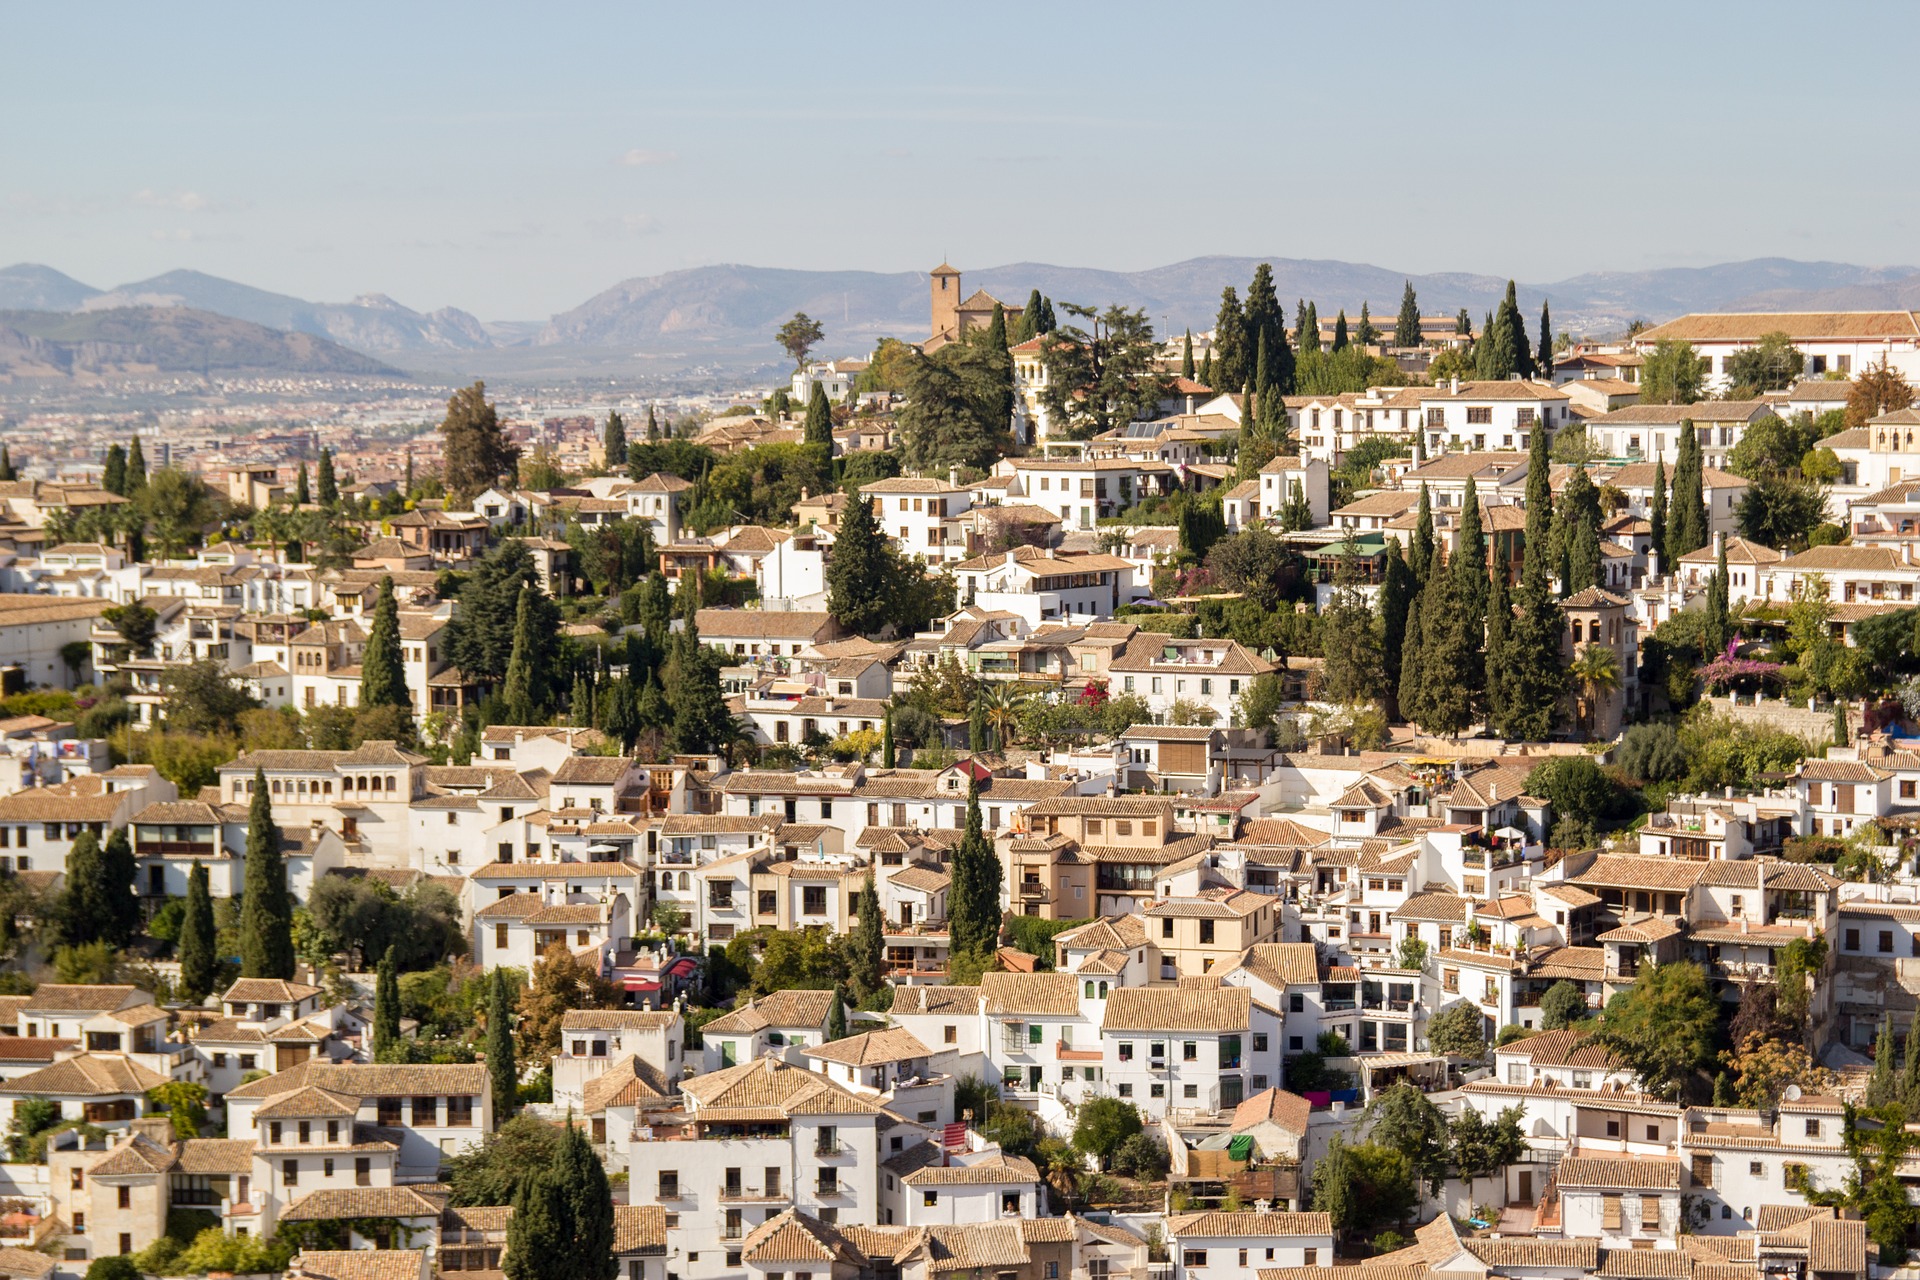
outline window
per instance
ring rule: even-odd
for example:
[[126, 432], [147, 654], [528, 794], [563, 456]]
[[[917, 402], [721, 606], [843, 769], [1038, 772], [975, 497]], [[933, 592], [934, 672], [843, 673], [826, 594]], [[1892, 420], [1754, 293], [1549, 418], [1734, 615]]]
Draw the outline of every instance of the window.
[[679, 1198], [677, 1170], [664, 1170], [659, 1173], [656, 1199], [665, 1200]]
[[1622, 1228], [1622, 1205], [1620, 1196], [1603, 1196], [1603, 1229], [1617, 1231]]
[[1304, 1250], [1303, 1255], [1303, 1264], [1307, 1266], [1318, 1266], [1318, 1252], [1317, 1248], [1309, 1247]]
[[437, 1120], [438, 1098], [429, 1096], [417, 1096], [412, 1099], [411, 1112], [413, 1126], [434, 1126]]
[[1844, 950], [1855, 952], [1860, 951], [1860, 931], [1856, 928], [1849, 928], [1844, 931]]
[[1040, 1024], [1030, 1024], [1028, 1028], [1028, 1045], [1039, 1045], [1043, 1043], [1044, 1029]]
[[269, 1126], [269, 1135], [268, 1139], [270, 1145], [279, 1145], [282, 1141], [282, 1124], [278, 1121], [270, 1121]]
[[299, 1181], [299, 1170], [298, 1161], [293, 1159], [282, 1160], [282, 1185], [289, 1187], [297, 1186]]
[[826, 888], [822, 886], [804, 886], [802, 890], [802, 913], [809, 915], [824, 915], [826, 911]]
[[937, 1204], [937, 1192], [929, 1190], [923, 1192], [923, 1207], [935, 1207]]
[[117, 1207], [121, 1209], [128, 1209], [132, 1208], [131, 1197], [132, 1188], [126, 1185], [122, 1185], [116, 1188], [117, 1194]]
[[473, 1114], [474, 1098], [470, 1095], [448, 1096], [446, 1126], [451, 1127], [471, 1127], [474, 1123]]
[[1805, 1136], [1815, 1138], [1821, 1137], [1821, 1121], [1815, 1118], [1810, 1118], [1805, 1121]]
[[1184, 1041], [1182, 1045], [1182, 1061], [1198, 1061], [1198, 1047], [1196, 1041]]
[[1118, 1095], [1123, 1098], [1131, 1098], [1133, 1095], [1133, 1084], [1122, 1082], [1117, 1087]]
[[1204, 1268], [1206, 1264], [1207, 1252], [1203, 1249], [1188, 1249], [1182, 1251], [1182, 1264], [1188, 1268]]
[[371, 1186], [371, 1157], [355, 1157], [355, 1186]]

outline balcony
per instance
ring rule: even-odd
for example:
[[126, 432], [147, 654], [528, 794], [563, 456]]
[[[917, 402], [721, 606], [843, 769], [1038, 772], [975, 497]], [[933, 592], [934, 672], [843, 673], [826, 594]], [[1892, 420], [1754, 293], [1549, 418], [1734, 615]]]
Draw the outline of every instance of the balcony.
[[848, 1154], [850, 1148], [837, 1140], [820, 1140], [815, 1144], [814, 1153], [816, 1157], [830, 1157]]
[[1022, 902], [1046, 902], [1051, 900], [1051, 892], [1046, 885], [1036, 882], [1023, 882], [1019, 887], [1019, 897]]

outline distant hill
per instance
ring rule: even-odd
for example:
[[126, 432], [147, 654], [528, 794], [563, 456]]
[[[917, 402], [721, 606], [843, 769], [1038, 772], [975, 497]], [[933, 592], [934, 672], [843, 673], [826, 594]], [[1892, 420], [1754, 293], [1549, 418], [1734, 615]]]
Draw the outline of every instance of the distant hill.
[[244, 320], [181, 307], [125, 307], [75, 312], [0, 310], [0, 380], [108, 378], [154, 373], [228, 374], [273, 373], [399, 376], [400, 370], [316, 335], [286, 332]]
[[0, 310], [28, 310], [65, 311], [77, 309], [91, 298], [98, 296], [101, 291], [47, 266], [23, 263], [0, 269]]
[[[553, 319], [535, 339], [539, 345], [773, 351], [772, 331], [795, 310], [805, 310], [827, 328], [824, 351], [842, 355], [865, 349], [876, 336], [923, 337], [928, 325], [927, 278], [918, 273], [804, 271], [724, 265], [628, 279]], [[1284, 258], [1205, 257], [1134, 273], [1022, 263], [964, 272], [963, 292], [983, 288], [1014, 308], [1035, 288], [1055, 300], [1103, 306], [1115, 302], [1144, 308], [1161, 334], [1211, 328], [1226, 284], [1241, 292], [1260, 261], [1271, 262], [1278, 294], [1290, 313], [1300, 298], [1314, 299], [1323, 318], [1343, 308], [1356, 321], [1362, 302], [1370, 303], [1375, 322], [1386, 327], [1397, 312], [1403, 281], [1412, 281], [1424, 314], [1452, 313], [1465, 306], [1477, 324], [1505, 292], [1504, 278], [1463, 273], [1412, 275], [1366, 264]], [[1581, 275], [1554, 283], [1518, 285], [1522, 307], [1531, 323], [1543, 299], [1550, 300], [1555, 328], [1582, 334], [1620, 332], [1634, 319], [1656, 321], [1694, 310], [1723, 309], [1764, 289], [1886, 287], [1916, 270], [1764, 259], [1708, 267]]]
[[1729, 309], [1759, 311], [1880, 310], [1920, 310], [1920, 274], [1911, 274], [1880, 282], [1821, 288], [1782, 288], [1751, 294], [1736, 301]]

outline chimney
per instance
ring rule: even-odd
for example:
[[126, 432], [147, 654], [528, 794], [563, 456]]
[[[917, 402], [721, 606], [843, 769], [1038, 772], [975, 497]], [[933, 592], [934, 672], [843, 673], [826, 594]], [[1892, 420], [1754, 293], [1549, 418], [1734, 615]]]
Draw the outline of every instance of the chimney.
[[1712, 541], [1712, 546], [1716, 559], [1723, 553], [1725, 546], [1725, 533], [1722, 531], [1717, 531], [1713, 534]]
[[957, 488], [959, 486], [958, 471], [958, 467], [951, 467], [949, 471], [949, 485]]
[[1455, 375], [1450, 379], [1449, 390], [1451, 395], [1458, 395], [1460, 384], [1459, 376]]

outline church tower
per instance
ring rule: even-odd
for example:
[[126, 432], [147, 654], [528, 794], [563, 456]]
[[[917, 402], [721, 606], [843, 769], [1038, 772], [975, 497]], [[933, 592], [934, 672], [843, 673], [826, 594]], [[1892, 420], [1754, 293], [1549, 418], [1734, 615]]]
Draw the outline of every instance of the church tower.
[[930, 273], [930, 338], [940, 338], [943, 334], [953, 339], [959, 336], [959, 309], [961, 301], [961, 272], [944, 262]]

